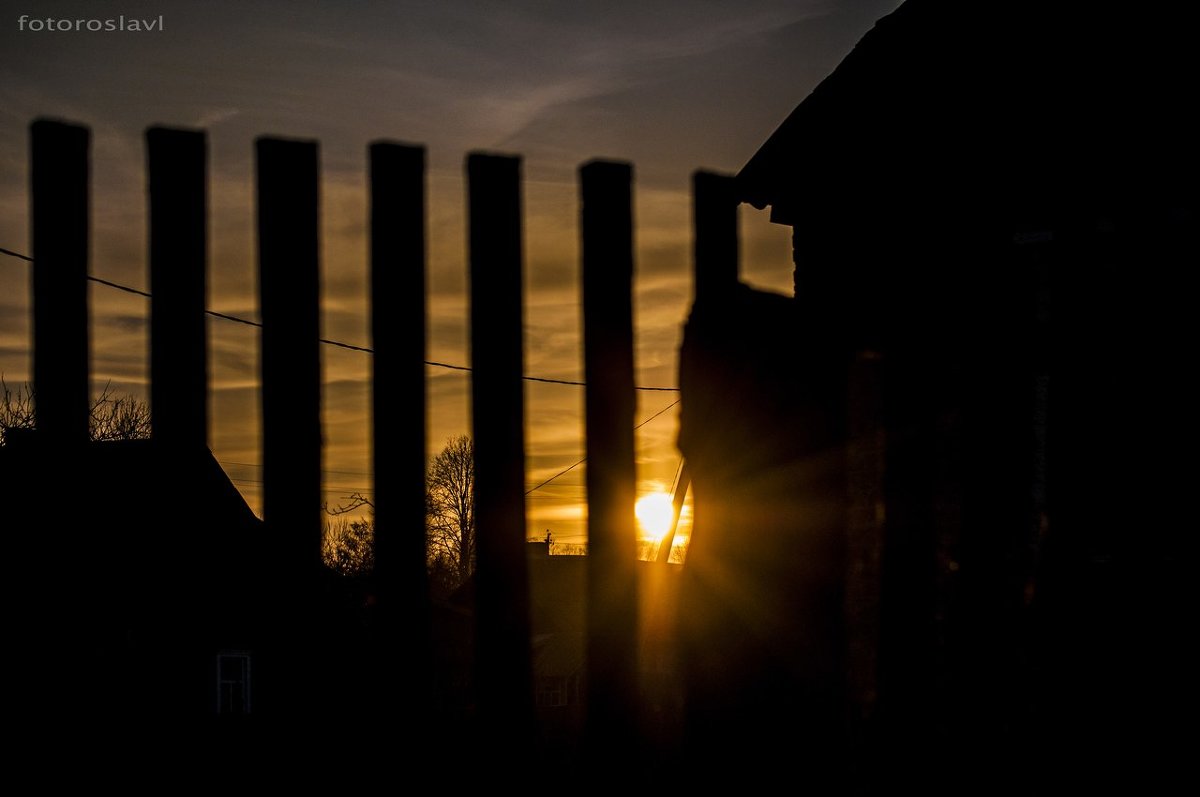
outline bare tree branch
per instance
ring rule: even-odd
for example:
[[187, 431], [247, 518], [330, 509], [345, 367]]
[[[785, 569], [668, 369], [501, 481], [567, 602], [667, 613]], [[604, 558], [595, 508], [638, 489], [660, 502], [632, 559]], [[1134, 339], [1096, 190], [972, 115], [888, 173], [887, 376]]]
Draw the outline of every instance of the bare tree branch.
[[90, 410], [89, 426], [91, 439], [101, 441], [145, 439], [151, 437], [151, 416], [148, 404], [130, 395], [114, 396], [111, 389], [111, 383], [107, 383], [100, 396], [93, 400]]
[[339, 575], [350, 577], [367, 575], [374, 570], [374, 521], [370, 518], [364, 517], [352, 520], [345, 517], [337, 517], [324, 523], [322, 557], [324, 564]]
[[[432, 583], [438, 593], [447, 594], [465, 583], [474, 571], [475, 553], [474, 454], [473, 442], [466, 435], [448, 439], [446, 445], [430, 464], [426, 495], [426, 560]], [[336, 505], [322, 507], [329, 518], [325, 527], [323, 560], [335, 572], [350, 576], [361, 575], [373, 568], [374, 506], [372, 498], [361, 492], [353, 492]], [[365, 511], [368, 516], [352, 519], [348, 515]]]
[[374, 504], [366, 495], [360, 492], [356, 491], [347, 496], [344, 502], [337, 505], [331, 508], [326, 504], [322, 507], [326, 514], [333, 516], [344, 515], [365, 508], [372, 512], [374, 511]]
[[7, 440], [8, 431], [18, 429], [31, 429], [35, 427], [35, 416], [32, 395], [32, 388], [28, 383], [14, 391], [10, 389], [5, 380], [0, 375], [0, 445], [4, 445]]
[[[133, 395], [115, 395], [109, 382], [99, 396], [93, 399], [89, 407], [89, 435], [93, 441], [103, 441], [146, 439], [151, 436], [151, 416], [149, 404]], [[0, 445], [7, 443], [7, 429], [36, 429], [36, 397], [32, 386], [28, 382], [13, 391], [0, 376]]]
[[451, 590], [466, 582], [474, 571], [475, 555], [474, 453], [473, 441], [469, 437], [462, 435], [450, 439], [431, 464], [427, 484], [427, 553], [431, 574], [447, 589]]

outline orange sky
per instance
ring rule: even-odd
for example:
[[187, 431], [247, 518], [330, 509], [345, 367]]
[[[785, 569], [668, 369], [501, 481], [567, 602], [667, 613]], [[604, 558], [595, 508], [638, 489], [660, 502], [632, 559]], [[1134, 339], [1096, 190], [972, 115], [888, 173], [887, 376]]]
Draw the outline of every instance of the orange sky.
[[[256, 134], [318, 137], [322, 147], [323, 336], [367, 346], [364, 148], [374, 138], [420, 142], [429, 147], [429, 359], [468, 366], [463, 158], [470, 150], [499, 150], [524, 156], [526, 372], [532, 376], [581, 379], [576, 167], [597, 155], [635, 163], [637, 383], [676, 386], [677, 349], [690, 298], [690, 172], [700, 167], [733, 173], [867, 29], [898, 2], [803, 2], [687, 3], [681, 2], [605, 3], [602, 10], [551, 3], [358, 3], [228, 3], [37, 3], [37, 16], [164, 15], [164, 31], [151, 34], [32, 33], [17, 30], [16, 20], [0, 17], [0, 246], [28, 253], [27, 125], [37, 115], [67, 118], [93, 128], [93, 229], [91, 274], [139, 288], [147, 287], [142, 129], [156, 123], [205, 127], [210, 134], [210, 309], [257, 319], [251, 147]], [[212, 449], [256, 511], [259, 478], [257, 329], [210, 318]], [[323, 353], [326, 499], [369, 488], [368, 355], [325, 346]], [[147, 300], [91, 285], [93, 385], [145, 395]], [[532, 487], [583, 457], [581, 387], [526, 383], [527, 485]], [[28, 265], [0, 256], [0, 371], [11, 387], [29, 378]], [[584, 541], [583, 465], [529, 495], [529, 536]], [[791, 290], [789, 231], [743, 209], [743, 279], [784, 293]], [[469, 432], [469, 385], [464, 373], [430, 368], [430, 453], [455, 434]], [[637, 431], [639, 492], [669, 488], [678, 463], [675, 408]], [[675, 393], [639, 393], [639, 422], [672, 403]]]

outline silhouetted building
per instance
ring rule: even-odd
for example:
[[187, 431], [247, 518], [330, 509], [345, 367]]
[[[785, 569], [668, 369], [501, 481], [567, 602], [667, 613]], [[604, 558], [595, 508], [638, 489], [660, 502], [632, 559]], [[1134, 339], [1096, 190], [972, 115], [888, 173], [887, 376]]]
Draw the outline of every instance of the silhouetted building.
[[[1062, 744], [1082, 751], [1083, 778], [1098, 757], [1171, 749], [1162, 720], [1182, 677], [1175, 660], [1182, 596], [1169, 535], [1185, 518], [1174, 448], [1190, 414], [1179, 364], [1189, 359], [1183, 277], [1197, 257], [1197, 125], [1188, 108], [1196, 71], [1188, 25], [1165, 14], [1058, 3], [984, 4], [910, 0], [879, 23], [771, 136], [736, 178], [737, 200], [771, 210], [771, 220], [793, 227], [796, 297], [783, 298], [743, 289], [693, 309], [682, 351], [683, 410], [680, 443], [694, 474], [696, 528], [687, 563], [689, 726], [699, 756], [730, 743], [743, 752], [827, 756], [885, 754], [928, 776], [948, 758], [977, 761], [996, 779], [1033, 777], [1032, 761], [1069, 769]], [[771, 718], [786, 708], [802, 718], [778, 734]]]
[[[14, 434], [0, 452], [0, 481], [3, 485], [10, 568], [6, 615], [11, 618], [8, 644], [28, 658], [17, 699], [17, 715], [53, 726], [68, 717], [86, 727], [109, 725], [106, 743], [157, 733], [182, 721], [193, 726], [207, 717], [253, 713], [258, 699], [258, 668], [270, 672], [271, 663], [258, 659], [268, 632], [269, 563], [260, 523], [207, 449], [181, 456], [149, 440], [90, 443], [64, 449], [44, 444], [37, 432]], [[277, 700], [268, 686], [263, 697]]]

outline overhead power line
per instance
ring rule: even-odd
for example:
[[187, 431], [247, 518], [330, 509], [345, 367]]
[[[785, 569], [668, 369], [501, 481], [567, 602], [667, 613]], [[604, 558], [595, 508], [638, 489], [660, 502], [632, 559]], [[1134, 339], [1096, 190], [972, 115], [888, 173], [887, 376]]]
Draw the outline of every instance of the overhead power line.
[[[587, 461], [587, 456], [578, 461], [530, 489], [525, 492], [526, 496], [547, 485], [556, 479], [574, 469]], [[676, 399], [675, 401], [660, 410], [634, 427], [635, 431], [643, 427], [663, 414], [673, 407], [680, 403], [681, 399]]]
[[[146, 298], [152, 298], [152, 294], [148, 292], [88, 274], [87, 280], [121, 291]], [[258, 328], [264, 326], [259, 322], [207, 309], [204, 313], [213, 317]], [[586, 462], [585, 457], [526, 491], [526, 497]], [[359, 352], [374, 354], [373, 348], [360, 346], [331, 339], [321, 338], [320, 343]], [[574, 386], [586, 386], [586, 382], [530, 376], [521, 377], [527, 381]], [[677, 399], [635, 426], [634, 430], [640, 429], [680, 403], [681, 399]], [[425, 365], [452, 370], [471, 372], [471, 367], [426, 360]], [[32, 257], [0, 246], [0, 253], [28, 262], [34, 262]], [[635, 390], [662, 392], [680, 392], [678, 387], [635, 386]], [[261, 484], [261, 480], [234, 479], [239, 482]], [[248, 463], [226, 463], [224, 464], [252, 466]]]
[[31, 257], [15, 251], [0, 247], [0, 253], [29, 262], [33, 262], [33, 258]]
[[[88, 274], [88, 280], [117, 290], [146, 298], [153, 298], [151, 293]], [[263, 323], [212, 310], [205, 309], [205, 313], [210, 316], [224, 320], [258, 328], [263, 327]], [[320, 338], [319, 343], [353, 351], [373, 354], [375, 349], [326, 338]], [[531, 376], [526, 375], [521, 378], [526, 381], [573, 386], [587, 386], [585, 381], [559, 379]], [[427, 366], [466, 372], [474, 371], [471, 367], [434, 361], [424, 360]], [[679, 392], [679, 387], [635, 386], [634, 390], [652, 392]], [[32, 257], [0, 246], [0, 253], [28, 262], [34, 262]]]

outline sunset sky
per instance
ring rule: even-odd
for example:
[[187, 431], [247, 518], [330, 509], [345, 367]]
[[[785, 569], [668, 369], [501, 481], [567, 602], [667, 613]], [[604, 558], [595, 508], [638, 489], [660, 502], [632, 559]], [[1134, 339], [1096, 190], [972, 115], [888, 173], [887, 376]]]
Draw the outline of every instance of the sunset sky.
[[[143, 130], [152, 123], [205, 128], [210, 146], [210, 309], [257, 320], [252, 141], [263, 133], [317, 139], [321, 143], [323, 336], [368, 346], [365, 147], [384, 138], [423, 144], [429, 149], [429, 359], [468, 366], [464, 160], [470, 150], [521, 154], [525, 179], [526, 373], [544, 378], [582, 379], [576, 167], [595, 156], [628, 160], [635, 168], [637, 383], [649, 386], [676, 386], [677, 350], [691, 295], [689, 175], [698, 168], [735, 173], [788, 114], [897, 0], [704, 0], [443, 2], [278, 0], [273, 2], [6, 2], [0, 22], [0, 247], [28, 253], [28, 124], [41, 115], [66, 119], [92, 128], [93, 212], [91, 274], [141, 289], [147, 288]], [[258, 331], [210, 318], [211, 448], [254, 509], [259, 511]], [[325, 499], [333, 503], [355, 490], [370, 492], [368, 355], [324, 346]], [[93, 387], [146, 395], [148, 301], [95, 284], [91, 286]], [[527, 484], [530, 488], [583, 458], [583, 389], [527, 382]], [[29, 379], [31, 336], [28, 263], [0, 255], [0, 371], [11, 388]], [[791, 292], [790, 232], [743, 208], [742, 278], [758, 287]], [[529, 537], [551, 532], [561, 542], [585, 541], [582, 465], [528, 496]], [[451, 435], [469, 432], [469, 384], [463, 372], [429, 368], [430, 450], [434, 454]], [[677, 466], [675, 408], [638, 430], [639, 494], [669, 488]], [[34, 19], [162, 18], [162, 31], [120, 32], [22, 30], [22, 14]], [[636, 417], [643, 421], [676, 400], [677, 393], [641, 392]]]

